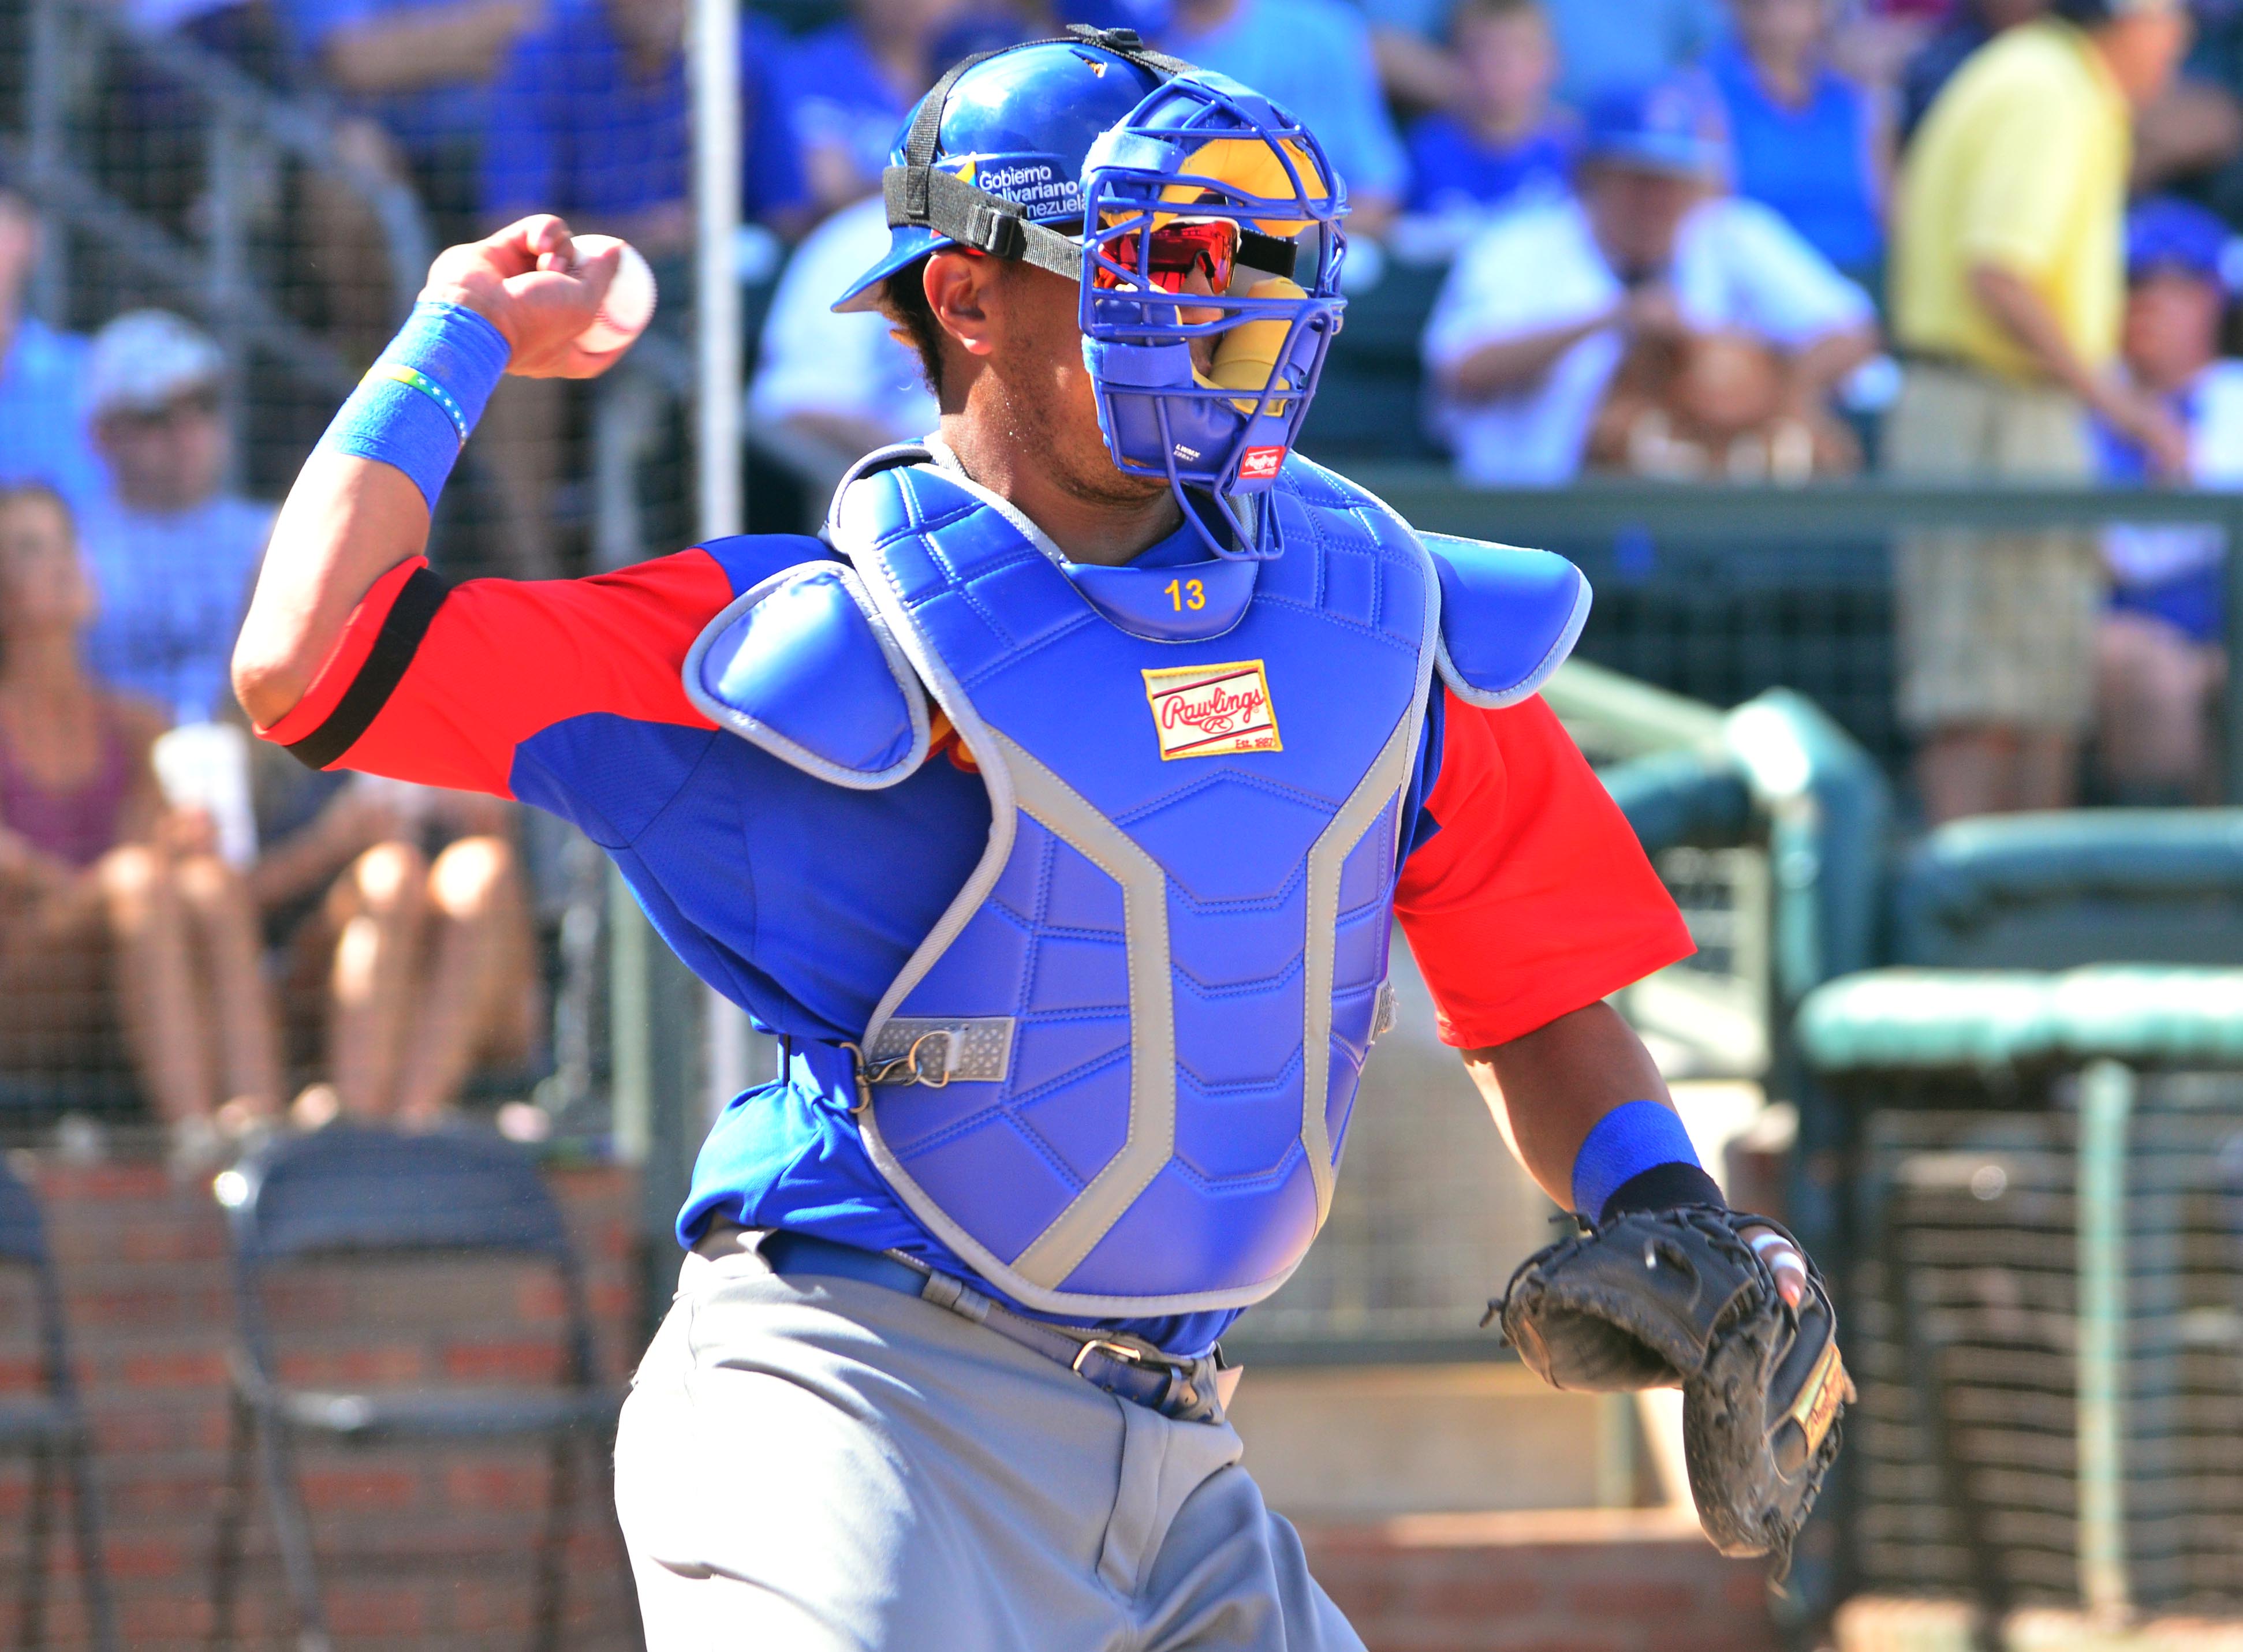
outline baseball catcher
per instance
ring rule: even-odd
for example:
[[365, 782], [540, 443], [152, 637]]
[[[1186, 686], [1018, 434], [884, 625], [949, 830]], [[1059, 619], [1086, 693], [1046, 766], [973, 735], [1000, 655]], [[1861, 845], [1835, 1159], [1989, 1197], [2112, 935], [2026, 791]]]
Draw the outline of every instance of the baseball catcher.
[[[1346, 194], [1315, 134], [1249, 88], [1151, 51], [1127, 31], [1080, 31], [959, 64], [909, 117], [885, 179], [892, 247], [837, 303], [879, 312], [918, 353], [941, 412], [926, 440], [866, 455], [840, 486], [819, 534], [733, 537], [582, 581], [445, 583], [424, 561], [431, 507], [501, 374], [591, 377], [613, 360], [580, 344], [616, 267], [612, 251], [577, 259], [565, 223], [535, 217], [439, 257], [414, 312], [305, 465], [277, 527], [236, 662], [237, 688], [264, 735], [308, 762], [519, 797], [569, 820], [608, 851], [668, 944], [782, 1043], [782, 1071], [731, 1103], [708, 1135], [677, 1231], [685, 1254], [676, 1304], [639, 1367], [617, 1439], [616, 1490], [651, 1647], [815, 1652], [1302, 1652], [1362, 1647], [1241, 1464], [1221, 1334], [1292, 1273], [1328, 1214], [1364, 1058], [1391, 1015], [1387, 950], [1398, 917], [1458, 1046], [1541, 1185], [1598, 1223], [1580, 1254], [1551, 1256], [1512, 1293], [1516, 1336], [1553, 1380], [1692, 1380], [1725, 1472], [1829, 1317], [1789, 1240], [1722, 1212], [1642, 1046], [1603, 999], [1689, 950], [1681, 919], [1598, 782], [1538, 695], [1587, 615], [1582, 577], [1554, 555], [1417, 533], [1372, 494], [1293, 451], [1342, 311]], [[1602, 1269], [1638, 1230], [1696, 1270], [1697, 1296]], [[1831, 1436], [1810, 1405], [1806, 1449], [1772, 1427], [1756, 1436], [1780, 1474], [1813, 1472]], [[1732, 1542], [1780, 1539], [1739, 1474]]]

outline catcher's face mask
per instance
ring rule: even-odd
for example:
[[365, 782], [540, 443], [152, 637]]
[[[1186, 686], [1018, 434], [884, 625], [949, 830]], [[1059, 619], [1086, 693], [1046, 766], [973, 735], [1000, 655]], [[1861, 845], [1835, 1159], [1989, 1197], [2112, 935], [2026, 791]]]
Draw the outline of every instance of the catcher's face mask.
[[1261, 97], [1216, 76], [1192, 73], [1170, 79], [1091, 147], [1084, 175], [1085, 221], [1081, 325], [1104, 439], [1120, 468], [1206, 490], [1228, 521], [1233, 543], [1209, 542], [1219, 554], [1264, 557], [1276, 554], [1271, 514], [1242, 507], [1242, 501], [1270, 487], [1298, 433], [1344, 304], [1337, 293], [1345, 198], [1315, 137]]

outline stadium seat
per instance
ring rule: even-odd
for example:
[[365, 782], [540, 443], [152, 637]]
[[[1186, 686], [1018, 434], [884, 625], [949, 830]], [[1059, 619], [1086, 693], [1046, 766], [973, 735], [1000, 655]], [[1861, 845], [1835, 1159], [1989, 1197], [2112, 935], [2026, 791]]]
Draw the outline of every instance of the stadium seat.
[[2101, 1057], [2145, 1067], [2243, 1068], [2243, 970], [2109, 964], [2051, 973], [2016, 970], [1950, 970], [1900, 968], [1863, 972], [1831, 984], [1809, 997], [1799, 1015], [1798, 1037], [1815, 1069], [1825, 1075], [1928, 1071], [2011, 1071], [2052, 1064], [2074, 1066]]
[[2058, 969], [2100, 961], [2223, 965], [2240, 961], [2236, 940], [2243, 914], [2243, 809], [2083, 810], [1966, 819], [1929, 834], [1902, 870], [1893, 897], [1893, 963], [1943, 967]]
[[[212, 1647], [232, 1645], [233, 1606], [246, 1520], [253, 1449], [296, 1615], [300, 1652], [324, 1652], [329, 1642], [305, 1505], [294, 1474], [293, 1446], [307, 1436], [357, 1447], [508, 1439], [547, 1440], [550, 1454], [550, 1501], [537, 1560], [533, 1647], [555, 1648], [562, 1624], [562, 1560], [576, 1493], [575, 1461], [580, 1447], [612, 1439], [619, 1397], [598, 1385], [582, 1269], [556, 1204], [526, 1154], [503, 1139], [461, 1132], [411, 1134], [340, 1124], [312, 1135], [277, 1139], [217, 1179], [216, 1193], [229, 1219], [239, 1318], [226, 1489], [219, 1516], [213, 1580]], [[542, 1261], [556, 1274], [564, 1298], [561, 1383], [542, 1387], [451, 1387], [340, 1393], [286, 1386], [278, 1374], [265, 1286], [274, 1272], [317, 1260], [429, 1259], [444, 1257]]]
[[1802, 1004], [1795, 1031], [1810, 1066], [1827, 1076], [1946, 1071], [2005, 1072], [2105, 1057], [2142, 1065], [2243, 1064], [2243, 976], [2233, 970], [2243, 912], [2243, 809], [2159, 810], [2110, 809], [1978, 818], [1955, 822], [1927, 836], [1901, 868], [1890, 901], [1891, 965], [1829, 983]]
[[20, 1645], [44, 1647], [47, 1547], [57, 1466], [68, 1478], [84, 1609], [97, 1652], [115, 1652], [118, 1645], [102, 1541], [99, 1514], [91, 1465], [91, 1440], [72, 1373], [58, 1280], [47, 1245], [42, 1212], [32, 1192], [0, 1161], [0, 1264], [29, 1270], [36, 1299], [40, 1346], [41, 1389], [34, 1393], [0, 1395], [0, 1454], [25, 1457], [30, 1464], [32, 1484], [24, 1525], [26, 1557], [20, 1603]]

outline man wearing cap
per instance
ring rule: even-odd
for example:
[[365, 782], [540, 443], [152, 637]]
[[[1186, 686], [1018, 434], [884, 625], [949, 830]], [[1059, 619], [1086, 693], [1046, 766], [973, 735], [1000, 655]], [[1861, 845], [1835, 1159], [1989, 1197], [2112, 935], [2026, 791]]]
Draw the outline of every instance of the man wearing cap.
[[[2167, 84], [2190, 26], [2178, 0], [2058, 0], [2048, 16], [2004, 31], [1970, 59], [1935, 100], [1904, 158], [1891, 266], [1891, 324], [1909, 370], [1887, 429], [1885, 462], [1896, 475], [1953, 482], [2074, 484], [2092, 473], [2086, 417], [2091, 411], [2140, 448], [2154, 476], [2178, 476], [2186, 467], [2186, 438], [2168, 411], [2115, 372], [2124, 292], [2123, 228], [2132, 111]], [[1900, 720], [1918, 738], [1917, 781], [1931, 823], [1977, 813], [2063, 807], [2074, 796], [2079, 743], [2092, 714], [2094, 639], [2103, 577], [2093, 532], [2065, 527], [1994, 533], [1943, 529], [1904, 534], [1896, 548]]]
[[229, 655], [273, 522], [273, 508], [226, 490], [230, 439], [219, 404], [226, 363], [216, 343], [174, 313], [145, 309], [118, 317], [95, 336], [87, 373], [88, 419], [111, 479], [106, 494], [86, 513], [82, 536], [101, 592], [101, 612], [90, 641], [92, 665], [106, 681], [148, 698], [181, 722], [211, 718], [226, 698]]
[[1422, 349], [1436, 389], [1435, 426], [1453, 447], [1461, 476], [1479, 484], [1561, 483], [1580, 470], [1598, 410], [1633, 340], [1729, 328], [1755, 335], [1782, 353], [1791, 407], [1817, 409], [1839, 379], [1876, 350], [1872, 304], [1769, 208], [1729, 193], [1727, 132], [1717, 96], [1703, 77], [1687, 74], [1593, 106], [1575, 197], [1525, 205], [1499, 216], [1458, 257], [1428, 324]]
[[[2224, 671], [2226, 543], [2223, 529], [2202, 524], [2119, 525], [2105, 530], [2103, 547], [2112, 590], [2098, 635], [2097, 755], [2103, 783], [2120, 802], [2171, 806], [2212, 801], [2212, 701]], [[2199, 487], [2243, 487], [2243, 361], [2221, 357], [2219, 341], [2230, 292], [2222, 271], [2231, 236], [2222, 219], [2193, 203], [2167, 197], [2141, 202], [2128, 214], [2127, 293], [2120, 356], [2130, 384], [2166, 405], [2187, 436], [2186, 481]], [[2139, 483], [2150, 473], [2148, 458], [2139, 443], [2098, 420], [2095, 431], [2098, 473], [2109, 482]]]

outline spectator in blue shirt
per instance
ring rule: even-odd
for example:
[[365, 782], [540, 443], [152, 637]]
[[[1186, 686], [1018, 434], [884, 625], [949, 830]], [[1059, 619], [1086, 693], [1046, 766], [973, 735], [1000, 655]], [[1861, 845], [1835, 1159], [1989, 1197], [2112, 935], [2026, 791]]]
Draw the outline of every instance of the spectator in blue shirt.
[[25, 290], [40, 258], [41, 226], [36, 212], [21, 197], [0, 188], [0, 484], [44, 482], [61, 494], [75, 513], [81, 513], [98, 497], [104, 485], [101, 465], [87, 438], [81, 390], [88, 344], [82, 337], [57, 331], [24, 312]]
[[147, 309], [119, 316], [95, 336], [84, 391], [96, 440], [109, 462], [112, 487], [82, 518], [81, 541], [102, 600], [88, 642], [89, 661], [100, 678], [150, 701], [180, 723], [210, 720], [232, 702], [227, 675], [231, 654], [273, 518], [273, 507], [232, 494], [223, 487], [230, 442], [219, 401], [226, 362], [215, 342], [175, 314]]
[[[537, 211], [561, 213], [576, 231], [620, 235], [649, 257], [664, 299], [655, 325], [666, 328], [691, 312], [684, 298], [692, 240], [690, 107], [684, 52], [687, 0], [588, 0], [558, 13], [510, 52], [492, 93], [493, 120], [482, 158], [481, 202], [486, 231]], [[500, 506], [499, 555], [515, 577], [556, 577], [562, 570], [550, 504], [562, 457], [569, 392], [562, 379], [506, 379], [486, 412], [487, 450]], [[741, 18], [741, 83], [744, 134], [743, 211], [791, 235], [809, 220], [798, 160], [773, 83], [783, 44], [768, 24], [752, 16]]]
[[1764, 202], [1782, 215], [1835, 267], [1874, 291], [1883, 245], [1882, 205], [1889, 164], [1888, 135], [1868, 91], [1832, 70], [1825, 56], [1829, 18], [1828, 0], [1731, 0], [1737, 34], [1711, 49], [1705, 64], [1728, 112], [1737, 194]]
[[318, 77], [342, 95], [354, 111], [372, 117], [414, 167], [419, 182], [440, 210], [472, 210], [475, 147], [489, 118], [488, 91], [507, 51], [544, 13], [538, 0], [280, 0], [297, 46]]
[[[561, 12], [512, 49], [491, 95], [491, 119], [482, 157], [480, 216], [493, 226], [541, 210], [562, 213], [578, 227], [622, 236], [653, 260], [684, 252], [690, 247], [691, 131], [684, 48], [686, 0], [593, 0]], [[805, 226], [804, 190], [797, 152], [770, 86], [770, 70], [784, 43], [768, 24], [751, 14], [740, 19], [744, 151], [743, 211], [791, 234]]]
[[1407, 158], [1384, 103], [1368, 26], [1360, 12], [1337, 0], [1177, 0], [1174, 24], [1162, 44], [1196, 64], [1231, 77], [1275, 101], [1316, 133], [1346, 187], [1351, 208], [1350, 232], [1377, 237], [1392, 222], [1407, 185]]
[[[953, 60], [982, 46], [973, 15], [959, 28], [957, 0], [851, 0], [849, 18], [791, 43], [774, 80], [816, 216], [821, 217], [878, 189], [895, 137], [909, 108]], [[1000, 32], [1003, 37], [1019, 38], [1018, 19], [1006, 18]]]
[[1461, 74], [1447, 45], [1453, 0], [1355, 0], [1368, 23], [1380, 78], [1391, 105], [1404, 118], [1452, 105], [1461, 94]]
[[1570, 115], [1553, 109], [1550, 94], [1558, 70], [1547, 17], [1538, 0], [1465, 0], [1454, 15], [1452, 31], [1461, 85], [1453, 108], [1422, 117], [1411, 128], [1407, 139], [1411, 176], [1408, 205], [1411, 212], [1475, 221], [1486, 209], [1529, 194], [1559, 195], [1567, 192], [1579, 140], [1577, 124]]
[[[2113, 524], [2104, 531], [2104, 551], [2113, 588], [2098, 639], [2098, 759], [2103, 779], [2118, 802], [2171, 806], [2215, 801], [2215, 700], [2226, 670], [2227, 534], [2215, 524]], [[2224, 273], [2233, 238], [2226, 225], [2207, 209], [2171, 196], [2139, 202], [2128, 214], [2126, 245], [2128, 294], [2120, 347], [2125, 373], [2137, 390], [2162, 400], [2188, 433], [2187, 485], [2221, 491], [2243, 487], [2243, 361], [2223, 357], [2219, 340], [2231, 293]], [[2140, 447], [2098, 421], [2094, 433], [2099, 470], [2106, 482], [2141, 485], [2152, 469]]]
[[1618, 95], [1642, 91], [1675, 69], [1694, 64], [1728, 26], [1719, 0], [1549, 0], [1560, 64], [1559, 98], [1581, 109]]

